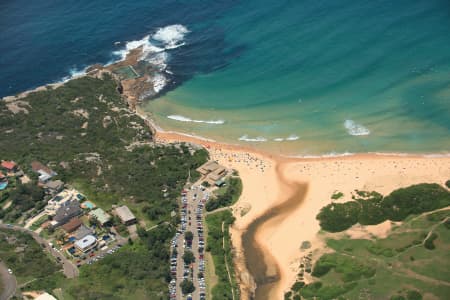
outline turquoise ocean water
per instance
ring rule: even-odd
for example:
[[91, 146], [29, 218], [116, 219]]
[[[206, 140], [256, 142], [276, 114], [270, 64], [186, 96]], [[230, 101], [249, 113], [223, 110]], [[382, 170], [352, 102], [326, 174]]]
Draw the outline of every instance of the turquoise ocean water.
[[449, 0], [410, 1], [286, 0], [206, 1], [202, 0], [128, 1], [57, 1], [47, 0], [33, 2], [19, 0], [0, 2], [0, 96], [12, 94], [79, 73], [90, 64], [112, 62], [122, 58], [127, 51], [140, 45], [146, 50], [142, 58], [155, 65], [154, 77], [156, 97], [143, 105], [162, 128], [202, 136], [216, 140], [247, 145], [292, 155], [316, 155], [363, 152], [449, 153], [450, 147], [450, 6]]
[[[206, 137], [226, 142], [244, 144], [292, 155], [315, 155], [363, 152], [395, 152], [440, 153], [450, 151], [450, 4], [445, 1], [245, 1], [228, 10], [213, 22], [225, 32], [225, 40], [228, 47], [241, 47], [244, 51], [216, 71], [198, 74], [145, 107], [163, 128]], [[185, 38], [195, 34], [195, 27]]]

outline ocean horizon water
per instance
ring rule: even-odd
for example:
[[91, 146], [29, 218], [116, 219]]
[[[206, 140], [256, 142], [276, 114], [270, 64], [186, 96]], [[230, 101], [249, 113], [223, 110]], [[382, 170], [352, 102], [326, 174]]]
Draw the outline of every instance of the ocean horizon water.
[[143, 107], [162, 128], [231, 143], [248, 145], [290, 155], [323, 155], [367, 152], [448, 153], [450, 149], [450, 5], [447, 1], [333, 1], [151, 1], [88, 1], [66, 2], [44, 1], [35, 4], [20, 0], [0, 2], [0, 96], [10, 95], [48, 83], [66, 80], [94, 63], [106, 64], [122, 59], [132, 49], [143, 46], [142, 58], [156, 67], [153, 82], [157, 97], [144, 103]]

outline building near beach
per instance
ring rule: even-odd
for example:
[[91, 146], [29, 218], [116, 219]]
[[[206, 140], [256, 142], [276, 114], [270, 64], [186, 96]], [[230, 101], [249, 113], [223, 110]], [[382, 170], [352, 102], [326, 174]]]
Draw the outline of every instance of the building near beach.
[[16, 171], [17, 169], [17, 164], [13, 161], [2, 161], [1, 163], [1, 167], [6, 170], [10, 172]]
[[83, 238], [75, 242], [75, 247], [79, 250], [83, 252], [87, 252], [92, 249], [97, 245], [97, 239], [92, 235], [88, 235]]
[[59, 226], [61, 226], [65, 224], [71, 220], [73, 218], [78, 216], [82, 214], [83, 212], [79, 205], [78, 201], [74, 200], [67, 202], [59, 208], [53, 218], [53, 220], [57, 223], [54, 225]]
[[45, 183], [51, 179], [53, 177], [57, 175], [58, 174], [46, 166], [41, 163], [37, 161], [33, 161], [31, 164], [31, 167], [33, 171], [39, 174], [39, 182], [44, 183]]
[[97, 208], [89, 212], [89, 216], [94, 218], [103, 226], [107, 224], [111, 221], [111, 216], [104, 211], [104, 210], [100, 208]]
[[131, 225], [137, 222], [136, 218], [128, 207], [124, 205], [115, 209], [115, 211], [116, 215], [120, 218], [121, 222], [126, 225]]

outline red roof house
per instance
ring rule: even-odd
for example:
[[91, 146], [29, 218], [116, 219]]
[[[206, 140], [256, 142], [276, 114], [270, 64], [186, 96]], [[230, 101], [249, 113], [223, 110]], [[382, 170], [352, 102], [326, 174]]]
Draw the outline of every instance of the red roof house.
[[2, 161], [1, 163], [1, 167], [7, 169], [8, 171], [12, 171], [16, 169], [17, 166], [15, 162], [11, 161]]

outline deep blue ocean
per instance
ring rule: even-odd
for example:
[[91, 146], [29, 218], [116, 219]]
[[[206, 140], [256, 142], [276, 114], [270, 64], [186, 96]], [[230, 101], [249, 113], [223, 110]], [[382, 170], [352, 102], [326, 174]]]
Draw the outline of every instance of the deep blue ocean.
[[94, 63], [109, 63], [121, 58], [127, 50], [139, 45], [144, 46], [143, 58], [155, 64], [160, 72], [155, 73], [155, 90], [160, 96], [144, 106], [164, 129], [165, 128], [233, 143], [248, 144], [294, 155], [329, 154], [351, 152], [403, 152], [446, 153], [450, 150], [450, 2], [445, 0], [411, 1], [404, 0], [354, 1], [265, 0], [229, 1], [124, 1], [88, 0], [48, 1], [2, 0], [0, 4], [0, 96], [10, 95], [48, 83], [64, 80]]

